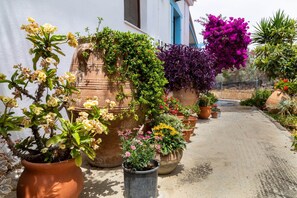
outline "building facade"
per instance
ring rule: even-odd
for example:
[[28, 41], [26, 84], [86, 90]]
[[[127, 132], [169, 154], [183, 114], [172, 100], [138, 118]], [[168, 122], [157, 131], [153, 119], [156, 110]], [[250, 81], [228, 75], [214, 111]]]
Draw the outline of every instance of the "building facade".
[[[58, 33], [65, 34], [68, 32], [80, 32], [81, 35], [86, 35], [85, 28], [88, 27], [90, 32], [94, 32], [97, 26], [97, 17], [102, 17], [103, 21], [100, 28], [107, 26], [113, 29], [121, 31], [129, 31], [139, 33], [147, 34], [155, 39], [159, 44], [170, 43], [190, 45], [197, 46], [197, 41], [192, 22], [189, 7], [193, 5], [195, 0], [115, 0], [111, 1], [103, 0], [87, 0], [83, 1], [79, 0], [53, 0], [49, 1], [43, 0], [0, 0], [0, 20], [1, 24], [0, 29], [0, 72], [9, 75], [13, 73], [12, 65], [21, 63], [25, 66], [32, 66], [32, 58], [28, 52], [30, 44], [25, 38], [25, 32], [19, 29], [22, 24], [27, 23], [26, 19], [30, 17], [34, 18], [39, 24], [49, 23], [58, 27]], [[59, 72], [63, 73], [69, 70], [74, 49], [66, 46], [64, 50], [66, 56], [61, 58]], [[9, 92], [4, 84], [0, 84], [0, 95]]]

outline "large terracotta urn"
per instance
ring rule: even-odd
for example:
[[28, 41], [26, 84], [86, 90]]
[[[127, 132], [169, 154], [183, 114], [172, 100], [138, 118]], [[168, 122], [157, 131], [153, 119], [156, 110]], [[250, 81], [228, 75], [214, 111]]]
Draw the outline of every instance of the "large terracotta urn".
[[283, 100], [289, 99], [290, 97], [290, 96], [280, 90], [275, 90], [269, 97], [266, 102], [265, 105], [268, 111], [272, 113], [274, 113], [278, 112], [278, 107], [279, 103]]
[[158, 174], [168, 174], [175, 170], [178, 164], [181, 160], [183, 155], [183, 151], [182, 149], [178, 149], [167, 155], [164, 155], [160, 154], [160, 168], [158, 170]]
[[[99, 106], [104, 107], [106, 104], [105, 100], [117, 101], [116, 98], [120, 88], [113, 77], [108, 77], [105, 70], [102, 52], [94, 51], [89, 43], [81, 43], [77, 48], [73, 56], [72, 63], [69, 71], [76, 73], [78, 77], [76, 87], [80, 90], [81, 99], [76, 104], [75, 112], [77, 112], [85, 110], [83, 104], [87, 98], [97, 96], [99, 101]], [[125, 116], [123, 119], [119, 119], [112, 121], [108, 128], [109, 130], [108, 135], [103, 134], [96, 137], [102, 139], [99, 149], [96, 152], [96, 156], [95, 160], [89, 160], [91, 165], [99, 167], [116, 167], [121, 165], [122, 161], [120, 143], [120, 139], [117, 131], [129, 128], [133, 128], [138, 126], [138, 122], [133, 119], [133, 116], [129, 117]], [[117, 102], [117, 105], [111, 112], [117, 115], [128, 109], [129, 102], [131, 101], [131, 93], [133, 90], [132, 84], [126, 82], [123, 86], [123, 92], [127, 97], [120, 102]], [[117, 65], [121, 66], [121, 61], [119, 58]], [[139, 122], [142, 121], [142, 116], [138, 115], [139, 119]], [[87, 56], [83, 55], [87, 53]]]
[[180, 89], [182, 90], [174, 91], [172, 92], [173, 96], [179, 100], [182, 105], [186, 106], [190, 106], [195, 105], [198, 100], [199, 96], [200, 95], [193, 90], [191, 89]]
[[24, 166], [24, 170], [19, 179], [17, 186], [17, 198], [47, 198], [51, 197], [58, 198], [64, 198], [68, 197], [74, 198], [78, 198], [83, 188], [83, 175], [81, 169], [75, 165], [74, 159], [64, 161], [55, 163], [32, 163], [22, 159], [22, 165]]

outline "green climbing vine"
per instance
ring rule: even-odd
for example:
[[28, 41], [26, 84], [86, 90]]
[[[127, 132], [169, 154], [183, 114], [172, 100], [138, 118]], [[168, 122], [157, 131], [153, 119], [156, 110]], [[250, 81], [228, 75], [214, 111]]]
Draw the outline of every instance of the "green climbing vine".
[[[133, 87], [132, 100], [130, 103], [129, 113], [135, 114], [136, 107], [139, 106], [145, 107], [147, 116], [154, 116], [160, 114], [160, 105], [163, 104], [162, 96], [164, 95], [164, 87], [167, 82], [167, 80], [164, 75], [164, 69], [161, 61], [157, 58], [156, 53], [157, 50], [152, 41], [147, 35], [128, 32], [123, 32], [112, 30], [106, 27], [101, 31], [97, 31], [93, 34], [88, 34], [88, 36], [80, 36], [80, 41], [85, 42], [91, 42], [94, 46], [94, 50], [103, 53], [104, 69], [110, 79], [116, 82], [119, 92], [116, 100], [121, 101], [127, 97], [123, 91], [123, 88], [126, 82], [131, 82]], [[120, 59], [121, 65], [117, 65]]]

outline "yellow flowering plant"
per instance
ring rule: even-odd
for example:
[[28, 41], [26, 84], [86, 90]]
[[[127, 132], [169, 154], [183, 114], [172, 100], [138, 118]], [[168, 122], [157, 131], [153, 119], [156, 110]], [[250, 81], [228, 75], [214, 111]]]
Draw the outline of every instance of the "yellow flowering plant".
[[[76, 79], [75, 75], [69, 72], [61, 76], [57, 76], [58, 65], [60, 60], [58, 55], [64, 55], [59, 45], [67, 43], [73, 47], [77, 47], [77, 40], [71, 32], [66, 35], [56, 35], [57, 27], [48, 24], [40, 25], [32, 18], [28, 18], [29, 24], [22, 25], [21, 29], [25, 30], [27, 34], [27, 38], [32, 44], [30, 52], [33, 56], [32, 63], [32, 67], [24, 67], [20, 64], [14, 66], [15, 71], [9, 80], [4, 74], [0, 74], [0, 83], [7, 83], [10, 90], [13, 90], [13, 97], [0, 96], [0, 136], [7, 141], [7, 144], [14, 154], [27, 161], [40, 163], [47, 162], [56, 162], [74, 158], [77, 165], [81, 165], [82, 161], [81, 152], [85, 153], [89, 158], [94, 159], [95, 155], [95, 150], [99, 147], [101, 140], [93, 137], [98, 134], [108, 133], [106, 125], [115, 118], [108, 110], [114, 106], [114, 102], [108, 100], [106, 108], [99, 108], [97, 98], [90, 98], [83, 104], [87, 111], [78, 113], [74, 118], [74, 104], [78, 98], [79, 90], [75, 88], [75, 83]], [[11, 138], [11, 132], [24, 129], [25, 127], [31, 134], [26, 134], [26, 138], [16, 141]], [[30, 100], [31, 103], [16, 113], [14, 113], [18, 105], [21, 100]], [[60, 111], [64, 109], [68, 110], [70, 119], [64, 119]], [[29, 88], [37, 88], [33, 91]]]
[[[180, 131], [172, 126], [169, 125], [164, 123], [159, 123], [159, 124], [155, 126], [152, 128], [151, 139], [153, 142], [157, 151], [163, 155], [167, 155], [178, 149], [183, 149], [186, 147], [184, 139], [182, 135], [181, 131]], [[171, 115], [167, 115], [170, 116], [171, 118]]]

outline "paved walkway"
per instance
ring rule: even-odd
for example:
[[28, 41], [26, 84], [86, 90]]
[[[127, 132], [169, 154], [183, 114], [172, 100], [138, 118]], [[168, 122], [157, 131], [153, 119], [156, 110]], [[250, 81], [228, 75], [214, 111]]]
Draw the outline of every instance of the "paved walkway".
[[[223, 101], [221, 104], [222, 114], [220, 118], [207, 120], [199, 120], [197, 125], [196, 135], [191, 137], [192, 142], [187, 144], [187, 150], [186, 150], [180, 164], [174, 172], [166, 176], [160, 176], [158, 182], [158, 190], [160, 198], [281, 198], [297, 198], [297, 154], [290, 150], [291, 146], [290, 134], [285, 129], [279, 128], [272, 122], [261, 112], [253, 108], [236, 106], [231, 106], [234, 104]], [[81, 198], [98, 197], [123, 197], [123, 174], [121, 168], [115, 168], [110, 170], [92, 168], [89, 170], [84, 169], [87, 179]]]

